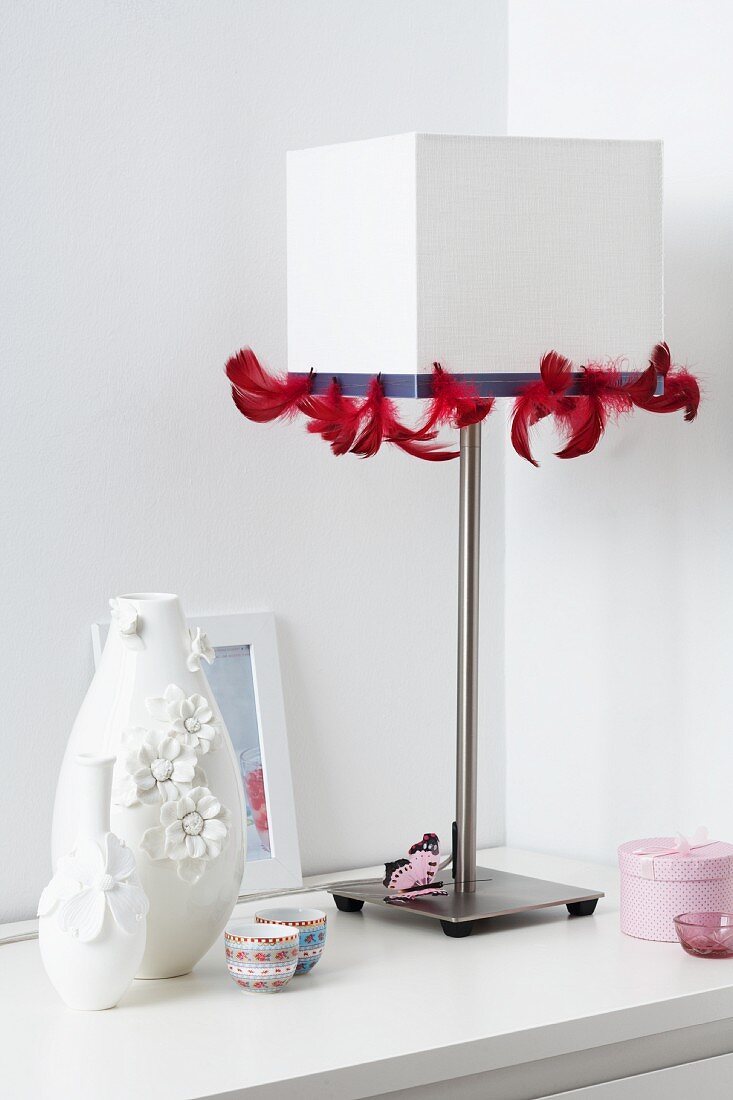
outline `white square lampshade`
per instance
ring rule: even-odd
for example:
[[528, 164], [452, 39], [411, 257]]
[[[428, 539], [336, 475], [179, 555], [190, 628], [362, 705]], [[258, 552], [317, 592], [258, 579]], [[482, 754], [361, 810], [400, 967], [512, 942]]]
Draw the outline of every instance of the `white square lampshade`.
[[435, 360], [454, 373], [535, 373], [542, 354], [553, 347], [579, 365], [594, 359], [625, 357], [631, 369], [645, 366], [651, 349], [663, 334], [662, 145], [655, 141], [606, 141], [409, 134], [288, 153], [288, 365], [290, 372], [359, 373], [429, 373]]

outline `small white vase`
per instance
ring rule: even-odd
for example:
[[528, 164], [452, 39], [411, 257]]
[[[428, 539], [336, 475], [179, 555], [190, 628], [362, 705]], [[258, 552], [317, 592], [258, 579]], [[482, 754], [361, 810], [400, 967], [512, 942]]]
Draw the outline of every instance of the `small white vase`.
[[81, 1010], [102, 1010], [115, 1006], [127, 990], [139, 966], [145, 950], [148, 903], [137, 876], [134, 857], [130, 849], [109, 830], [111, 785], [115, 758], [80, 754], [76, 759], [78, 829], [73, 848], [58, 863], [56, 873], [42, 894], [39, 904], [39, 942], [43, 962], [50, 980], [69, 1007]]
[[201, 660], [211, 661], [215, 655], [201, 631], [189, 631], [178, 597], [167, 593], [128, 594], [111, 601], [112, 621], [101, 659], [72, 731], [57, 787], [53, 829], [54, 861], [68, 849], [75, 815], [71, 763], [76, 752], [115, 754], [117, 758], [112, 795], [112, 827], [134, 853], [142, 886], [149, 900], [146, 951], [136, 977], [163, 978], [186, 974], [215, 942], [229, 918], [241, 886], [244, 857], [244, 810], [242, 784], [234, 751], [218, 707], [201, 668]]

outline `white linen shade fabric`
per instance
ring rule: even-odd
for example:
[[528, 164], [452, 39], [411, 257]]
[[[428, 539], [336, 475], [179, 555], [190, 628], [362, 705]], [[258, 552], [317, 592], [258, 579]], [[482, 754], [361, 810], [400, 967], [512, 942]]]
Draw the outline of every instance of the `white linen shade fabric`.
[[552, 347], [580, 366], [590, 361], [625, 358], [630, 369], [644, 369], [653, 347], [663, 336], [662, 146], [659, 141], [611, 141], [407, 134], [288, 153], [288, 368], [291, 373], [430, 373], [434, 360], [453, 373], [537, 373], [541, 356]]

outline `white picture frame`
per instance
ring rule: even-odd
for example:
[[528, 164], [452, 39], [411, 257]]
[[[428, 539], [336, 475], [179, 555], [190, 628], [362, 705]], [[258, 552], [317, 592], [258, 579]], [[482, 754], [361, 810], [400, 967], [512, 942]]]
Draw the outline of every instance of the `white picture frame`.
[[[205, 632], [218, 657], [211, 667], [202, 665], [228, 728], [239, 764], [243, 754], [257, 745], [261, 756], [263, 789], [265, 794], [267, 832], [271, 849], [268, 855], [249, 809], [249, 799], [243, 771], [242, 778], [248, 817], [245, 823], [248, 851], [240, 896], [302, 886], [301, 866], [274, 615], [268, 611], [227, 615], [199, 616], [189, 619], [188, 624]], [[109, 621], [92, 623], [92, 642], [95, 668], [99, 661], [109, 627]]]

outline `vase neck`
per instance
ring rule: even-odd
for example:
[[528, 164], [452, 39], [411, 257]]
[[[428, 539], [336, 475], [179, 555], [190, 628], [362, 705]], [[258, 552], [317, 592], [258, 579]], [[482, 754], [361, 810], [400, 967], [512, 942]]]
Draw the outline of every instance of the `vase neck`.
[[98, 756], [85, 754], [76, 756], [77, 796], [77, 841], [84, 839], [95, 839], [110, 831], [110, 811], [112, 780], [115, 758], [110, 756]]

